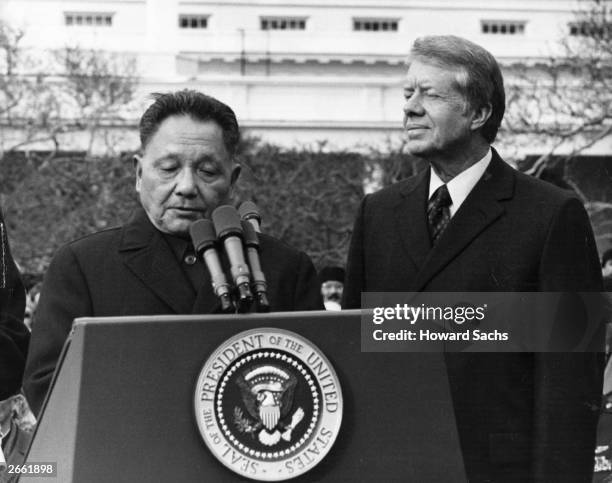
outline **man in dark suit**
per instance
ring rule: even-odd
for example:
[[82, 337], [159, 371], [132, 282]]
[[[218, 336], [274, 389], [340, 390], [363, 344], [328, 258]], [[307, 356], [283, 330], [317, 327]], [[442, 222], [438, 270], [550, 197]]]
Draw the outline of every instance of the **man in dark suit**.
[[11, 255], [6, 227], [0, 211], [0, 401], [16, 394], [20, 389], [30, 335], [28, 330], [24, 323], [25, 297], [25, 291], [16, 265]]
[[[75, 318], [86, 316], [113, 316], [206, 313], [219, 311], [220, 307], [211, 287], [210, 276], [203, 263], [195, 257], [188, 231], [194, 220], [209, 218], [215, 207], [232, 202], [233, 188], [241, 168], [234, 160], [240, 135], [234, 112], [220, 101], [194, 91], [183, 91], [172, 94], [159, 95], [143, 116], [140, 123], [142, 154], [135, 156], [136, 186], [142, 207], [125, 226], [106, 230], [70, 243], [58, 251], [47, 272], [33, 323], [32, 341], [27, 361], [24, 388], [33, 412], [39, 412], [64, 342]], [[261, 264], [268, 283], [268, 294], [271, 310], [282, 311], [323, 309], [315, 270], [308, 256], [263, 233], [260, 237]]]
[[[12, 406], [14, 397], [21, 390], [21, 381], [24, 369], [30, 334], [24, 323], [25, 297], [25, 291], [16, 265], [11, 255], [6, 227], [0, 210], [0, 451], [10, 464], [13, 460], [13, 456], [18, 457], [17, 453], [23, 449], [23, 443], [16, 449], [14, 441], [26, 441], [24, 434], [16, 425], [11, 411], [7, 411], [3, 409]], [[8, 475], [0, 469], [0, 481], [8, 480]]]
[[[491, 53], [464, 39], [448, 36], [418, 38], [412, 49], [405, 87], [404, 123], [407, 151], [430, 162], [430, 170], [366, 197], [359, 208], [350, 248], [343, 308], [360, 307], [360, 292], [600, 291], [602, 282], [592, 230], [582, 203], [570, 193], [515, 171], [491, 147], [504, 113], [505, 97], [501, 72]], [[448, 353], [445, 357], [465, 469], [470, 482], [499, 481], [589, 481], [592, 473], [595, 432], [601, 388], [602, 358], [600, 353], [522, 353], [518, 354]]]

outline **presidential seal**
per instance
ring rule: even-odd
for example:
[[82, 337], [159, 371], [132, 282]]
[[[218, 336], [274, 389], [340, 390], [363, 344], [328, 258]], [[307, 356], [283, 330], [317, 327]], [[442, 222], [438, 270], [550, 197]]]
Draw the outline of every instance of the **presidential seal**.
[[199, 375], [195, 396], [195, 414], [200, 433], [211, 452], [226, 466], [240, 475], [263, 481], [277, 481], [289, 479], [305, 473], [319, 463], [329, 452], [339, 431], [343, 407], [341, 390], [335, 371], [321, 351], [306, 339], [292, 332], [280, 329], [264, 328], [242, 332], [226, 341], [209, 357]]

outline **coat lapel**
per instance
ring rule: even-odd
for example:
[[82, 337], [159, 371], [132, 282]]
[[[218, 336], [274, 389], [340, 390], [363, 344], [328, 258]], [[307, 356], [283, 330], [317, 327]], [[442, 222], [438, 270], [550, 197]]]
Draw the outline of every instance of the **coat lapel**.
[[211, 278], [207, 268], [206, 268], [203, 281], [197, 293], [191, 312], [194, 314], [203, 314], [216, 313], [220, 312], [221, 306], [216, 296], [213, 291]]
[[498, 201], [512, 198], [514, 191], [514, 174], [511, 167], [507, 166], [493, 149], [493, 157], [486, 171], [451, 220], [447, 228], [442, 235], [437, 245], [430, 250], [422, 266], [414, 281], [411, 291], [421, 291], [428, 282], [441, 271], [454, 259], [484, 230], [504, 213], [504, 206]]
[[123, 228], [122, 239], [120, 243], [119, 251], [125, 265], [153, 292], [176, 313], [191, 313], [193, 304], [193, 290], [189, 281], [181, 269], [171, 249], [161, 234], [150, 222], [144, 210], [138, 209], [128, 224]]
[[400, 199], [394, 210], [395, 223], [399, 233], [403, 248], [418, 270], [420, 270], [431, 248], [426, 216], [426, 206], [429, 183], [429, 169], [419, 174], [404, 185], [400, 191]]

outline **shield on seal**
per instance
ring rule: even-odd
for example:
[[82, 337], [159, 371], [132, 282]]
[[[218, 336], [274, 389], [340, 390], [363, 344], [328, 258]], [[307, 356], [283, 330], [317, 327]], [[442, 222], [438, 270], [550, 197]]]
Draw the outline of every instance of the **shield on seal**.
[[293, 394], [296, 383], [296, 377], [289, 371], [273, 365], [262, 365], [243, 372], [242, 376], [238, 378], [237, 383], [240, 387], [244, 404], [251, 416], [259, 420], [268, 431], [274, 430], [277, 426], [280, 419], [286, 417], [293, 404]]

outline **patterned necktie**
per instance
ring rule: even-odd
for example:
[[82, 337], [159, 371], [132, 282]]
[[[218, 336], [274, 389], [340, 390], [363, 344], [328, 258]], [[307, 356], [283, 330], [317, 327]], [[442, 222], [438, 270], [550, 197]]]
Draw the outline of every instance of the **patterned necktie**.
[[452, 203], [452, 201], [446, 185], [444, 184], [437, 189], [429, 200], [427, 208], [428, 224], [430, 236], [433, 245], [435, 245], [443, 231], [445, 230], [450, 220], [450, 212], [449, 207]]

